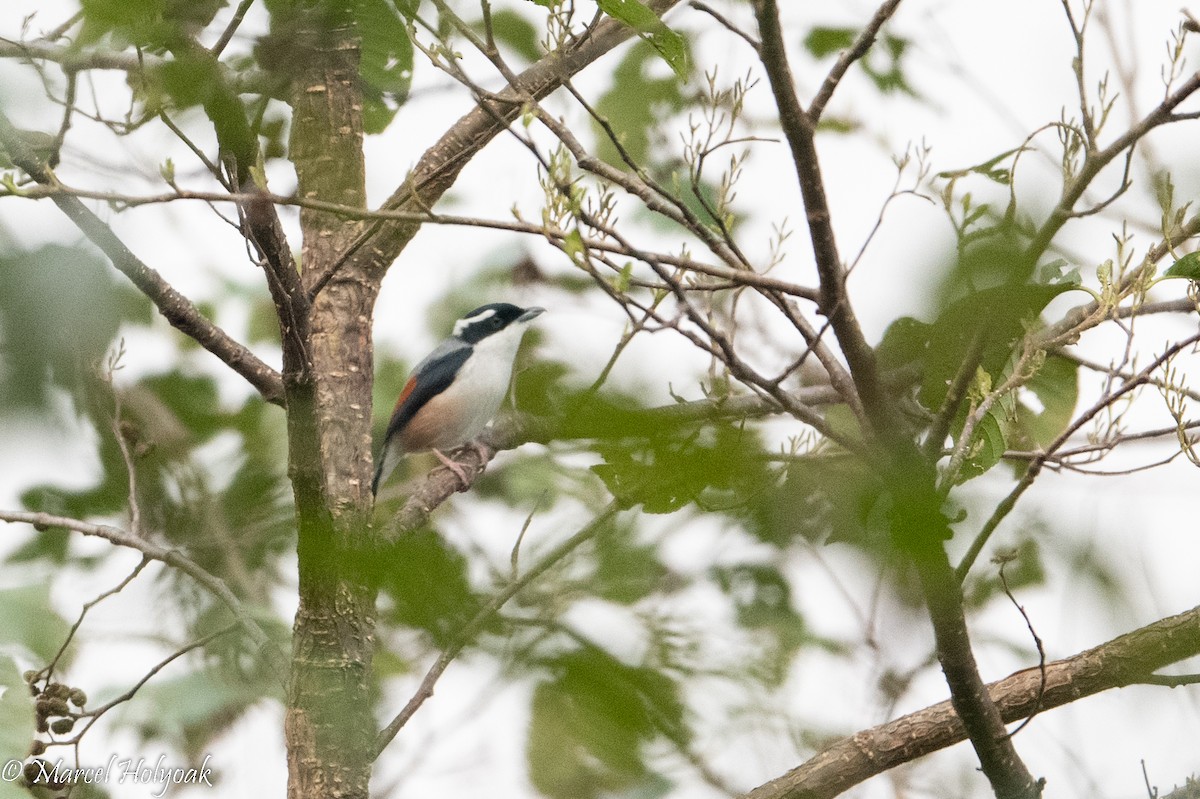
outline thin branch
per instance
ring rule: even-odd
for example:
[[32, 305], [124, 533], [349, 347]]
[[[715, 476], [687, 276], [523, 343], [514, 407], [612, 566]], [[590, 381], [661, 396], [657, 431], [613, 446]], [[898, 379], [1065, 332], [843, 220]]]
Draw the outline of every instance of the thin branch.
[[[775, 0], [755, 0], [754, 6], [759, 25], [762, 46], [760, 52], [790, 150], [805, 209], [809, 232], [820, 283], [820, 310], [828, 318], [845, 357], [862, 403], [877, 436], [886, 442], [899, 443], [903, 430], [889, 398], [885, 397], [880, 384], [874, 350], [868, 344], [845, 293], [845, 277], [835, 238], [815, 141], [816, 121], [804, 111], [796, 95]], [[884, 7], [895, 4], [890, 0]]]
[[1120, 388], [1100, 399], [1076, 419], [1041, 453], [1030, 462], [1019, 482], [997, 506], [974, 539], [955, 570], [958, 581], [962, 582], [990, 537], [1000, 523], [1012, 510], [1018, 500], [1033, 483], [1051, 456], [1067, 442], [1071, 436], [1116, 400], [1138, 387], [1150, 382], [1153, 372], [1178, 353], [1200, 341], [1200, 334], [1195, 334], [1170, 346], [1139, 373], [1123, 383]]
[[174, 661], [195, 650], [202, 648], [216, 639], [237, 629], [238, 624], [234, 623], [200, 638], [180, 648], [155, 665], [134, 684], [130, 689], [103, 705], [80, 715], [89, 719], [87, 725], [69, 740], [55, 743], [69, 745], [78, 744], [96, 721], [111, 709], [129, 701], [155, 676]]
[[849, 48], [840, 54], [837, 61], [826, 77], [810, 105], [807, 113], [814, 124], [818, 121], [830, 99], [851, 65], [863, 57], [874, 43], [879, 30], [894, 14], [902, 0], [889, 0], [880, 6]]
[[1148, 114], [1105, 148], [1088, 152], [1076, 176], [1064, 185], [1060, 199], [1046, 221], [1034, 236], [1027, 250], [1027, 256], [1033, 263], [1045, 250], [1051, 241], [1066, 222], [1075, 216], [1074, 207], [1091, 183], [1104, 168], [1127, 149], [1135, 147], [1139, 141], [1155, 128], [1173, 122], [1172, 113], [1176, 107], [1200, 89], [1200, 70], [1192, 75]]
[[55, 655], [43, 670], [38, 672], [38, 678], [44, 677], [48, 683], [52, 678], [56, 667], [91, 609], [104, 600], [120, 592], [138, 577], [151, 560], [148, 556], [143, 555], [138, 564], [115, 586], [100, 594], [93, 599], [83, 604], [76, 620], [72, 625]]
[[728, 30], [741, 38], [750, 45], [753, 50], [757, 53], [761, 47], [760, 42], [752, 37], [750, 34], [734, 25], [731, 21], [707, 4], [698, 0], [691, 0], [690, 6], [702, 12], [707, 14]]
[[222, 33], [218, 40], [211, 48], [211, 52], [214, 57], [219, 56], [231, 40], [244, 18], [249, 9], [253, 4], [255, 0], [242, 0], [239, 4], [230, 22]]
[[1163, 686], [1172, 688], [1185, 686], [1200, 685], [1200, 674], [1188, 674], [1186, 675], [1150, 675], [1136, 681], [1136, 684]]
[[1016, 599], [1011, 590], [1004, 572], [1006, 561], [1001, 560], [999, 566], [999, 577], [1005, 594], [1024, 620], [1028, 630], [1035, 643], [1039, 658], [1038, 667], [1040, 678], [1034, 712], [1030, 713], [1009, 735], [1010, 739], [1032, 722], [1041, 709], [1041, 703], [1045, 693], [1046, 681], [1046, 654], [1043, 642], [1037, 633], [1028, 614], [1025, 609]]
[[191, 577], [227, 607], [257, 646], [264, 647], [269, 641], [268, 636], [242, 606], [240, 601], [220, 578], [208, 572], [179, 551], [160, 546], [119, 528], [38, 512], [0, 510], [0, 521], [33, 525], [37, 529], [60, 527], [87, 535], [101, 538], [115, 545], [136, 550], [146, 557], [180, 570]]

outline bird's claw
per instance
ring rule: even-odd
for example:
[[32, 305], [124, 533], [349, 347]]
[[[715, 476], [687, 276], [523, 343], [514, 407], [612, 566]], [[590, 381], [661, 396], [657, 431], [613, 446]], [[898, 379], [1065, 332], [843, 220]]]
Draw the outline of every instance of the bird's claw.
[[447, 456], [435, 447], [432, 451], [442, 464], [457, 477], [460, 483], [459, 491], [465, 491], [470, 487], [471, 483], [462, 464], [454, 460]]

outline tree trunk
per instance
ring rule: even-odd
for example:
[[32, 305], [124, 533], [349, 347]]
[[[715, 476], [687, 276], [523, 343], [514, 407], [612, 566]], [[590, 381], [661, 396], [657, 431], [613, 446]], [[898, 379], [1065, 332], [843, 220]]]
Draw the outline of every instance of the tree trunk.
[[[365, 533], [370, 503], [371, 317], [379, 279], [350, 269], [339, 270], [313, 301], [306, 352], [312, 380], [288, 383], [289, 455], [298, 513], [299, 607], [296, 615], [285, 728], [289, 771], [288, 794], [291, 799], [368, 796], [375, 726], [369, 694], [375, 615], [375, 594], [346, 555]], [[315, 3], [299, 12], [292, 31], [293, 62], [291, 155], [297, 171], [300, 195], [360, 207], [365, 206], [365, 173], [362, 150], [362, 105], [358, 77], [358, 37], [344, 3]], [[301, 269], [304, 286], [311, 288], [315, 276], [328, 270], [348, 243], [351, 227], [330, 214], [305, 210], [300, 214], [303, 237]]]

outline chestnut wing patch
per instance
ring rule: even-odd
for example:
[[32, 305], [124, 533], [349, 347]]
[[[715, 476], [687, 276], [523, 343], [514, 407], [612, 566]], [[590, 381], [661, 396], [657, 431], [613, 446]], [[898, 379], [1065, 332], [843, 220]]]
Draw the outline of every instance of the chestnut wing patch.
[[420, 365], [410, 378], [400, 396], [386, 432], [385, 440], [389, 440], [399, 430], [403, 428], [428, 401], [447, 389], [453, 381], [456, 374], [471, 354], [471, 348], [464, 346], [446, 353], [431, 363]]

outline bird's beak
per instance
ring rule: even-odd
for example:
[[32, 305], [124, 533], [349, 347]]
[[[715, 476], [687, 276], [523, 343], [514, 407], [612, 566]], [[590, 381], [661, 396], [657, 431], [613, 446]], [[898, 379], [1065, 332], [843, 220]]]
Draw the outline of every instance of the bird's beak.
[[546, 311], [544, 308], [535, 306], [525, 309], [521, 316], [518, 318], [518, 322], [525, 323], [530, 321]]

